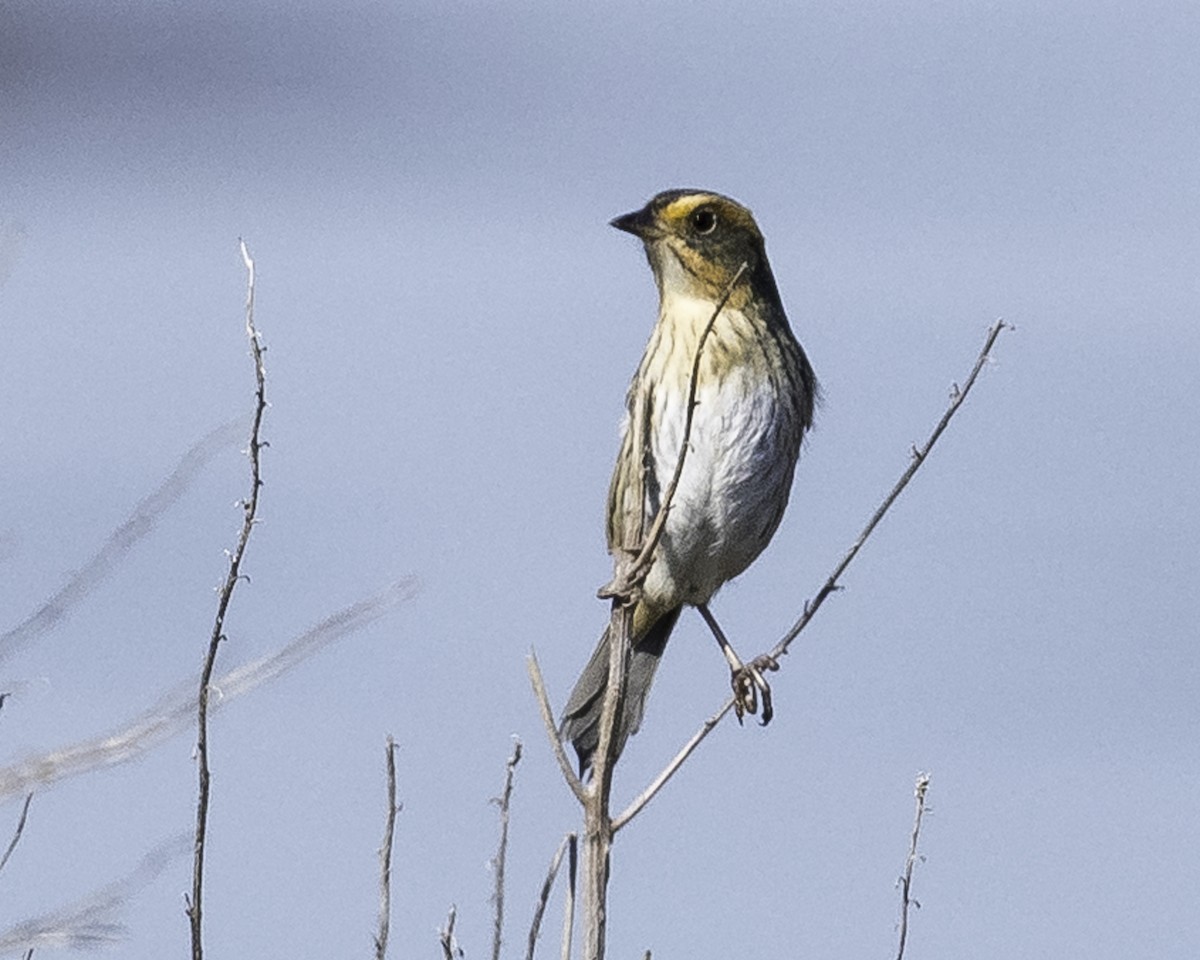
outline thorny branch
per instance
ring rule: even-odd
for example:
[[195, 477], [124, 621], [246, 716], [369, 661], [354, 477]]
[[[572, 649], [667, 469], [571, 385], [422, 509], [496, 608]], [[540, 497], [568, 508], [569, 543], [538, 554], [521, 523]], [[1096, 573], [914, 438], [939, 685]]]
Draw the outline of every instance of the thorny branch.
[[186, 912], [190, 922], [192, 959], [203, 959], [202, 914], [204, 864], [211, 776], [208, 761], [208, 710], [211, 681], [219, 644], [225, 638], [224, 622], [234, 590], [240, 578], [240, 570], [250, 536], [256, 521], [260, 492], [262, 487], [260, 455], [263, 444], [260, 438], [262, 420], [266, 411], [264, 352], [254, 320], [255, 266], [244, 241], [240, 241], [240, 251], [248, 276], [245, 309], [245, 328], [254, 363], [256, 384], [254, 417], [247, 451], [251, 466], [251, 485], [249, 497], [242, 501], [243, 521], [236, 547], [230, 557], [226, 578], [219, 592], [218, 607], [201, 674], [197, 703], [198, 724], [197, 749], [199, 783], [195, 832], [192, 889]]

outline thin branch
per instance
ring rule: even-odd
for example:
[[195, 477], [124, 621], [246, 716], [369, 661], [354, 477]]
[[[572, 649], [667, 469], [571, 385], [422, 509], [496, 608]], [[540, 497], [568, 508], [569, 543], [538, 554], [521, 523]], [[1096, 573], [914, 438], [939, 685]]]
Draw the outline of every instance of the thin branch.
[[511, 798], [515, 770], [522, 757], [522, 745], [520, 740], [514, 737], [513, 751], [506, 765], [505, 785], [501, 796], [492, 800], [499, 806], [501, 831], [497, 852], [493, 862], [494, 868], [494, 889], [492, 901], [494, 909], [493, 926], [492, 960], [500, 960], [504, 915], [505, 873]]
[[261, 427], [267, 404], [265, 394], [265, 371], [261, 338], [254, 321], [255, 266], [244, 241], [240, 241], [240, 251], [248, 276], [245, 309], [245, 331], [250, 344], [256, 379], [255, 406], [248, 451], [251, 468], [251, 485], [249, 497], [243, 501], [243, 523], [234, 552], [230, 556], [227, 574], [219, 594], [218, 607], [201, 674], [197, 703], [197, 725], [198, 791], [191, 898], [186, 911], [190, 923], [192, 960], [203, 960], [202, 927], [203, 885], [211, 775], [208, 762], [208, 709], [211, 681], [218, 649], [224, 637], [224, 621], [236, 586], [240, 579], [240, 568], [256, 520], [261, 486]]
[[712, 729], [716, 727], [734, 705], [734, 698], [729, 698], [719, 711], [707, 719], [701, 727], [651, 783], [628, 806], [623, 812], [612, 821], [612, 829], [615, 834], [638, 814], [659, 792]]
[[[813, 600], [806, 602], [803, 614], [763, 660], [774, 661], [786, 653], [791, 643], [807, 625], [826, 598], [839, 588], [838, 581], [876, 527], [927, 458], [931, 450], [963, 403], [990, 357], [992, 349], [1000, 333], [1010, 325], [999, 319], [989, 329], [984, 343], [968, 377], [961, 388], [955, 385], [947, 408], [922, 447], [914, 450], [911, 462], [872, 516], [852, 546], [842, 558]], [[613, 823], [614, 830], [624, 826], [641, 810], [674, 773], [682, 762], [715, 728], [717, 723], [710, 718], [650, 785]], [[735, 703], [730, 698], [715, 716], [718, 722]]]
[[[46, 788], [64, 779], [133, 760], [190, 726], [195, 716], [195, 687], [190, 684], [163, 697], [157, 704], [122, 727], [96, 737], [44, 753], [32, 755], [0, 770], [0, 800], [24, 793], [35, 787]], [[415, 578], [407, 577], [328, 616], [272, 654], [239, 666], [218, 677], [210, 686], [218, 695], [209, 703], [209, 716], [266, 683], [276, 680], [329, 645], [375, 622], [394, 606], [415, 596], [419, 586]]]
[[586, 803], [586, 794], [584, 786], [574, 771], [568, 758], [556, 725], [543, 678], [535, 653], [532, 649], [526, 663], [527, 668], [547, 735], [564, 779], [581, 805]]
[[0, 871], [3, 871], [22, 836], [26, 824], [28, 811], [34, 794], [30, 793], [25, 798], [14, 834], [3, 855], [0, 859]]
[[376, 960], [383, 960], [386, 956], [390, 927], [391, 905], [391, 888], [390, 884], [395, 821], [399, 808], [396, 801], [395, 739], [389, 734], [386, 741], [386, 765], [387, 799], [388, 808], [382, 845], [378, 852], [380, 864], [378, 932], [375, 938]]
[[569, 837], [568, 868], [568, 882], [564, 907], [564, 917], [561, 941], [560, 960], [570, 960], [572, 947], [572, 936], [574, 925], [578, 864], [578, 845], [576, 835], [572, 833]]
[[454, 960], [463, 956], [463, 952], [456, 942], [454, 935], [454, 930], [456, 919], [456, 907], [451, 905], [445, 926], [439, 933], [439, 940], [442, 950], [444, 960]]
[[153, 531], [160, 517], [183, 496], [204, 465], [243, 434], [246, 419], [239, 417], [212, 430], [187, 450], [173, 470], [154, 491], [139, 501], [125, 521], [113, 530], [98, 551], [79, 569], [69, 576], [66, 583], [19, 623], [0, 634], [0, 663], [31, 641], [45, 634], [68, 617], [72, 609], [107, 578], [137, 543]]
[[985, 342], [967, 379], [962, 387], [954, 386], [949, 405], [923, 446], [913, 450], [909, 465], [872, 516], [854, 543], [841, 560], [813, 600], [807, 602], [801, 616], [771, 651], [769, 657], [776, 659], [786, 653], [791, 643], [805, 628], [827, 597], [838, 588], [838, 580], [923, 463], [967, 397], [988, 360], [992, 349], [1001, 331], [1010, 325], [999, 318], [989, 329]]
[[569, 846], [574, 844], [576, 835], [572, 832], [564, 836], [553, 858], [542, 886], [531, 924], [527, 944], [526, 960], [534, 960], [536, 945], [540, 932], [540, 927], [551, 892], [563, 859]]
[[907, 938], [910, 906], [920, 907], [920, 903], [911, 897], [913, 867], [918, 859], [918, 844], [923, 817], [926, 809], [926, 796], [931, 777], [926, 773], [918, 774], [915, 784], [915, 811], [909, 851], [906, 860], [905, 871], [900, 883], [902, 900], [899, 930], [899, 944], [896, 960], [903, 960]]

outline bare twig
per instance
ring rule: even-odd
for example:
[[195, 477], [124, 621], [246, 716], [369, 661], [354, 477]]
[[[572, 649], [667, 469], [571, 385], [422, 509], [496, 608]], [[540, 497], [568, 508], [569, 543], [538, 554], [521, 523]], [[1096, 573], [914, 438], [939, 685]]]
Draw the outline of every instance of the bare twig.
[[513, 751], [506, 765], [505, 785], [501, 796], [492, 800], [499, 807], [501, 830], [497, 853], [493, 861], [494, 871], [494, 890], [492, 900], [494, 909], [493, 926], [492, 960], [500, 960], [504, 913], [505, 873], [511, 798], [515, 770], [521, 759], [522, 753], [522, 745], [520, 740], [514, 737]]
[[920, 903], [911, 897], [913, 868], [918, 858], [918, 844], [923, 817], [926, 809], [926, 796], [930, 781], [930, 775], [921, 772], [915, 782], [915, 812], [909, 850], [906, 860], [905, 870], [900, 882], [902, 899], [899, 929], [899, 944], [896, 960], [903, 960], [907, 938], [910, 906], [920, 907]]
[[198, 791], [191, 898], [186, 911], [190, 922], [192, 960], [202, 960], [202, 899], [211, 775], [208, 762], [208, 707], [211, 681], [219, 645], [224, 638], [224, 622], [234, 590], [240, 578], [240, 568], [255, 522], [262, 483], [260, 455], [263, 444], [260, 438], [262, 421], [266, 410], [264, 359], [260, 336], [254, 322], [255, 266], [244, 241], [240, 241], [240, 250], [248, 276], [245, 309], [245, 328], [253, 359], [256, 384], [254, 417], [247, 451], [251, 467], [251, 484], [249, 497], [242, 501], [243, 521], [236, 547], [230, 557], [226, 578], [219, 592], [218, 607], [201, 674], [197, 703], [198, 722], [197, 749], [199, 786]]
[[25, 798], [14, 834], [4, 853], [0, 858], [0, 871], [3, 871], [22, 836], [26, 824], [28, 811], [34, 794], [30, 793]]
[[388, 734], [386, 745], [387, 812], [383, 842], [378, 852], [380, 864], [378, 931], [375, 937], [376, 960], [382, 960], [386, 957], [390, 927], [391, 905], [391, 891], [390, 887], [393, 843], [396, 816], [399, 809], [396, 801], [395, 740]]
[[707, 719], [696, 734], [685, 744], [671, 761], [646, 788], [629, 805], [620, 815], [613, 819], [612, 826], [614, 834], [635, 817], [653, 798], [671, 778], [683, 763], [710, 731], [715, 728], [734, 705], [734, 700], [730, 697], [719, 711]]
[[174, 469], [155, 490], [140, 501], [123, 523], [113, 530], [99, 550], [79, 569], [70, 575], [66, 583], [19, 623], [0, 634], [0, 662], [14, 654], [26, 644], [46, 633], [67, 618], [72, 609], [105, 580], [138, 542], [154, 530], [159, 518], [180, 499], [206, 463], [240, 437], [245, 426], [245, 418], [240, 417], [214, 429], [194, 444], [183, 456]]
[[[965, 400], [987, 362], [999, 334], [1010, 325], [998, 319], [989, 329], [984, 343], [969, 375], [961, 388], [955, 385], [947, 408], [922, 447], [915, 449], [910, 463], [870, 519], [852, 546], [838, 563], [813, 600], [806, 602], [803, 614], [763, 660], [774, 661], [787, 652], [790, 645], [811, 620], [816, 611], [828, 596], [839, 588], [838, 580], [928, 456], [933, 447]], [[710, 717], [663, 771], [613, 823], [614, 830], [626, 825], [666, 783], [686, 758], [711, 732], [718, 724]], [[731, 697], [714, 717], [719, 720], [735, 703]]]
[[789, 646], [811, 620], [826, 598], [838, 588], [838, 580], [923, 463], [967, 397], [988, 360], [992, 349], [1001, 331], [1009, 325], [999, 318], [990, 327], [983, 346], [969, 375], [961, 388], [954, 386], [948, 407], [922, 447], [913, 449], [909, 465], [867, 523], [860, 534], [813, 599], [805, 604], [803, 613], [768, 655], [773, 659], [777, 659], [788, 651]]
[[463, 952], [458, 945], [454, 936], [454, 930], [456, 919], [456, 907], [452, 905], [449, 911], [445, 927], [439, 932], [439, 940], [442, 950], [444, 960], [454, 960], [463, 956]]
[[568, 882], [564, 907], [564, 917], [561, 941], [560, 960], [570, 960], [572, 947], [572, 936], [574, 925], [578, 864], [578, 845], [576, 836], [573, 832], [570, 836], [568, 858]]
[[541, 714], [546, 732], [564, 779], [581, 805], [586, 802], [586, 794], [582, 783], [574, 771], [568, 758], [556, 725], [543, 678], [535, 653], [531, 650], [527, 663], [527, 668]]
[[531, 924], [527, 944], [526, 960], [534, 960], [536, 945], [540, 932], [540, 927], [551, 892], [563, 859], [569, 847], [574, 844], [576, 835], [572, 832], [567, 834], [561, 842], [553, 858], [542, 886]]
[[[121, 728], [81, 742], [25, 758], [0, 770], [0, 800], [37, 788], [45, 788], [67, 778], [132, 760], [188, 727], [195, 717], [195, 688], [190, 684], [163, 697], [157, 704]], [[209, 716], [266, 683], [276, 680], [332, 643], [368, 626], [397, 604], [415, 596], [419, 583], [410, 577], [395, 582], [384, 589], [331, 614], [274, 653], [228, 671], [209, 685], [219, 695], [209, 703]]]

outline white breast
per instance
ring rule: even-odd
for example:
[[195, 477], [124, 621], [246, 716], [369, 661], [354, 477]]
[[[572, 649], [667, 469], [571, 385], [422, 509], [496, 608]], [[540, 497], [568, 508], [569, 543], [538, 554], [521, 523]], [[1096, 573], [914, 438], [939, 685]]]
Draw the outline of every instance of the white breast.
[[[749, 356], [745, 362], [727, 363], [719, 370], [706, 363], [703, 368], [684, 471], [674, 497], [658, 559], [645, 584], [646, 593], [666, 604], [706, 603], [721, 584], [742, 572], [767, 545], [786, 507], [799, 446], [799, 431], [787, 428], [795, 404], [780, 394], [779, 379], [765, 375], [761, 356]], [[686, 412], [688, 379], [665, 377], [655, 378], [652, 396], [654, 429], [651, 444], [657, 488], [647, 490], [647, 515], [652, 517], [676, 467]], [[741, 340], [746, 318], [722, 315], [712, 335]], [[681, 342], [659, 345], [694, 357], [695, 341], [688, 335], [690, 324], [674, 323], [671, 328]], [[695, 313], [700, 329], [712, 314], [712, 303], [697, 301], [687, 306]]]

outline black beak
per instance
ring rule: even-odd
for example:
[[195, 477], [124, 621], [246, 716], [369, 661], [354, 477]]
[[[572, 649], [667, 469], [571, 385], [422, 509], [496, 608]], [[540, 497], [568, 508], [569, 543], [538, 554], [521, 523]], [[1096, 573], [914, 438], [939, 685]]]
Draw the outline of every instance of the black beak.
[[618, 229], [636, 236], [644, 240], [656, 233], [654, 218], [648, 206], [640, 210], [622, 215], [610, 221], [610, 225]]

